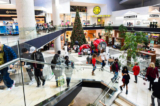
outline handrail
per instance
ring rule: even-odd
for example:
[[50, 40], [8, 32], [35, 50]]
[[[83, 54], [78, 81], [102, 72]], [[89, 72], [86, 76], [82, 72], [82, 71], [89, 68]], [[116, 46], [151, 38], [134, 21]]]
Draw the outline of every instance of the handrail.
[[5, 68], [14, 63], [20, 60], [18, 57], [17, 59], [15, 59], [2, 65], [0, 65], [0, 70]]
[[[106, 96], [106, 93], [107, 95], [111, 88], [110, 86], [108, 90], [104, 95], [96, 105], [97, 106], [98, 106], [98, 105], [102, 99]], [[114, 84], [117, 80], [118, 79], [120, 78], [118, 75], [117, 79], [113, 82]]]

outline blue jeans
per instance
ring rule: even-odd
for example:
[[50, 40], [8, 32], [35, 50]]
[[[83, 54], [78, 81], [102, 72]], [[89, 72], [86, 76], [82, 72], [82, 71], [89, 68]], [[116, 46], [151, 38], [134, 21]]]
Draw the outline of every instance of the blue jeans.
[[4, 84], [8, 87], [6, 88], [11, 88], [14, 82], [13, 83], [13, 79], [12, 81], [10, 77], [9, 78], [8, 68], [3, 68], [5, 69], [0, 70], [0, 74], [1, 73], [3, 77], [3, 80]]
[[114, 78], [113, 76], [112, 80], [116, 80], [118, 76], [118, 72], [114, 72]]
[[96, 69], [96, 65], [95, 67], [92, 63], [93, 69], [94, 72]]

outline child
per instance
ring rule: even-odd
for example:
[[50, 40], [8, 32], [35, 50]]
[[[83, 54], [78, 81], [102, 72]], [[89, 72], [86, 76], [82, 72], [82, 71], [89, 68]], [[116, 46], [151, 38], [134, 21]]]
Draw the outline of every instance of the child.
[[96, 54], [93, 54], [92, 58], [92, 62], [93, 68], [92, 75], [95, 75], [94, 72], [96, 69]]

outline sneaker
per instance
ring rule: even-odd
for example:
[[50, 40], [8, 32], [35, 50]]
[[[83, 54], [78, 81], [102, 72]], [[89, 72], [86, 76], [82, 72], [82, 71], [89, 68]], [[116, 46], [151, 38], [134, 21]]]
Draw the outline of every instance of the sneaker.
[[45, 84], [45, 79], [42, 84], [43, 87]]
[[123, 91], [122, 86], [120, 86], [120, 90]]
[[16, 81], [13, 81], [12, 89], [13, 87], [14, 89]]
[[40, 87], [40, 85], [37, 85], [37, 87]]
[[33, 83], [33, 81], [31, 81], [30, 80], [29, 85], [32, 85]]
[[114, 83], [119, 83], [117, 81]]
[[136, 81], [133, 82], [138, 83]]
[[126, 90], [126, 94], [128, 94], [128, 90]]
[[7, 92], [8, 91], [12, 90], [12, 86], [11, 88], [7, 88]]

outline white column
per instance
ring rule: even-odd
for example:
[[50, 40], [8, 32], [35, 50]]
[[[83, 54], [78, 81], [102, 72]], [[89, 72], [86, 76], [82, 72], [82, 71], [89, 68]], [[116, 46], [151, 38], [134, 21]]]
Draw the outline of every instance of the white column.
[[34, 0], [16, 0], [16, 7], [18, 19], [19, 33], [20, 31], [19, 36], [20, 39], [25, 39], [25, 40], [29, 39], [33, 39], [33, 38], [37, 37], [36, 28], [35, 14], [34, 5]]
[[60, 21], [59, 7], [59, 0], [52, 0], [52, 9], [53, 21], [53, 25], [59, 26], [61, 22]]
[[[59, 26], [61, 22], [60, 21], [59, 7], [59, 0], [52, 0], [52, 9], [53, 13], [52, 11], [53, 17], [53, 25], [58, 26]], [[55, 37], [54, 44], [55, 53], [57, 53], [58, 50], [61, 50], [61, 43], [60, 34], [56, 39]]]
[[59, 35], [56, 39], [55, 37], [54, 44], [55, 53], [58, 53], [56, 52], [60, 50], [61, 52], [61, 40]]

